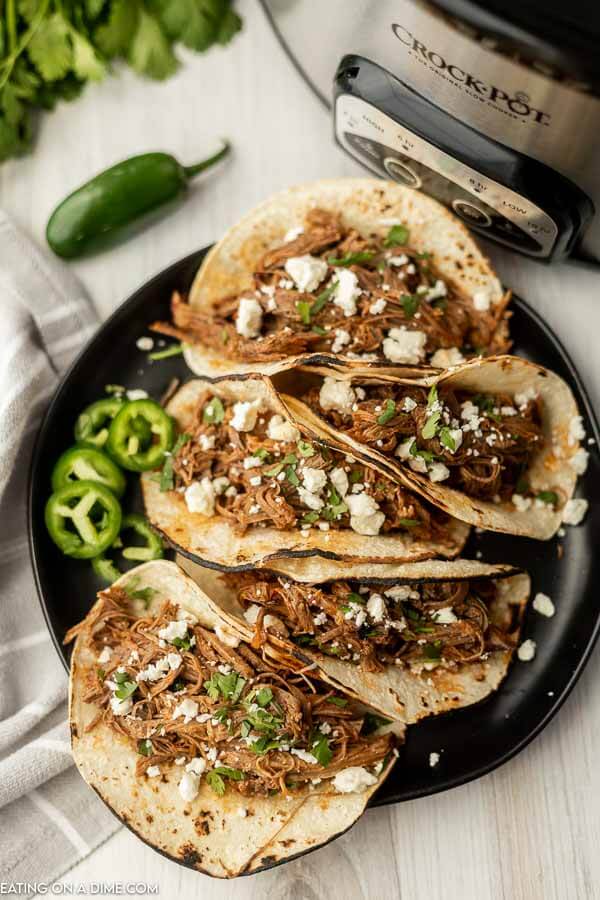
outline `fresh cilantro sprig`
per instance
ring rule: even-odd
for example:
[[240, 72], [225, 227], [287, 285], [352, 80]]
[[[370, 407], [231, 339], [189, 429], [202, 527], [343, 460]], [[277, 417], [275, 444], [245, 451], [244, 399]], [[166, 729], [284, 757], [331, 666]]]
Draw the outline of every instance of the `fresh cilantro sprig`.
[[409, 239], [409, 230], [405, 225], [397, 224], [391, 227], [383, 242], [385, 247], [403, 246], [407, 244]]
[[123, 60], [141, 76], [162, 80], [173, 74], [180, 65], [175, 49], [178, 43], [198, 52], [206, 51], [214, 44], [226, 45], [241, 28], [241, 21], [233, 8], [233, 0], [70, 0], [64, 3], [53, 0], [6, 0], [1, 32], [0, 93], [0, 160], [21, 155], [30, 149], [35, 130], [34, 119], [38, 111], [53, 108], [58, 101], [75, 99], [87, 82], [98, 82], [112, 71], [112, 60]]
[[160, 491], [165, 492], [174, 489], [174, 480], [173, 459], [185, 444], [191, 440], [191, 435], [184, 432], [178, 436], [170, 454], [165, 459], [160, 477]]

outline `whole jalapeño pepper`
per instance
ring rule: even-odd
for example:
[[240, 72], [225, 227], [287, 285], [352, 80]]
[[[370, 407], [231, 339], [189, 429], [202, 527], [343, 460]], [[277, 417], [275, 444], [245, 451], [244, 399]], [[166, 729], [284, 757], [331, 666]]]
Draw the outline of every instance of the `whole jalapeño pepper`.
[[142, 220], [185, 193], [190, 179], [220, 161], [229, 153], [230, 145], [225, 141], [222, 149], [210, 157], [192, 166], [183, 166], [171, 155], [159, 152], [143, 154], [123, 161], [102, 172], [70, 194], [51, 214], [46, 230], [47, 242], [57, 255], [66, 258], [73, 258], [102, 249], [142, 224]]

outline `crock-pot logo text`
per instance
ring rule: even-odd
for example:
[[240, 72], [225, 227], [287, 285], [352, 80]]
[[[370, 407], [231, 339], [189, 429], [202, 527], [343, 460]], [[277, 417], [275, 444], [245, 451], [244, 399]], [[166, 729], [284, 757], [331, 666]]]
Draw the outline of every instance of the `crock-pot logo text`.
[[528, 119], [541, 124], [547, 125], [551, 119], [549, 114], [530, 105], [528, 96], [520, 91], [512, 95], [498, 87], [488, 84], [455, 64], [447, 62], [442, 55], [435, 51], [430, 50], [424, 43], [416, 38], [404, 26], [397, 24], [392, 24], [392, 30], [397, 39], [412, 50], [420, 60], [431, 65], [444, 74], [458, 86], [487, 101], [499, 109], [511, 113], [519, 118]]

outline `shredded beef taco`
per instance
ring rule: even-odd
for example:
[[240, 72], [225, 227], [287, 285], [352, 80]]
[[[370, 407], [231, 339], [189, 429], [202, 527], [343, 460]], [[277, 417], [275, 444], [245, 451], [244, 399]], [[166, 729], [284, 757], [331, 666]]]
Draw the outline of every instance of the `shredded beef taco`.
[[73, 755], [82, 776], [121, 820], [151, 846], [187, 866], [219, 878], [257, 871], [325, 843], [353, 825], [395, 761], [398, 728], [380, 728], [380, 718], [297, 662], [295, 672], [265, 645], [258, 652], [227, 622], [199, 588], [172, 563], [157, 561], [136, 568], [101, 593], [85, 620], [66, 637], [77, 637], [71, 664], [70, 713]]
[[468, 560], [422, 562], [403, 565], [345, 564], [318, 560], [280, 560], [268, 570], [222, 574], [182, 561], [187, 571], [227, 615], [232, 626], [243, 627], [251, 646], [258, 652], [266, 642], [277, 643], [284, 652], [302, 661], [316, 663], [323, 675], [346, 690], [351, 690], [388, 716], [407, 725], [424, 717], [476, 703], [493, 692], [504, 678], [519, 637], [520, 627], [530, 590], [530, 576], [509, 566], [495, 566]]
[[[256, 376], [222, 380], [214, 384], [200, 380], [188, 382], [171, 400], [166, 408], [176, 421], [179, 437], [164, 473], [146, 473], [142, 479], [145, 507], [150, 521], [180, 551], [216, 567], [247, 568], [279, 556], [320, 556], [340, 559], [413, 560], [437, 556], [456, 557], [466, 541], [469, 528], [356, 458], [329, 448], [292, 424], [269, 381]], [[355, 498], [360, 489], [362, 500], [360, 511]]]
[[507, 306], [510, 298], [464, 225], [436, 201], [397, 184], [365, 178], [321, 181], [289, 189], [269, 199], [232, 227], [205, 258], [188, 297], [172, 296], [172, 323], [155, 323], [155, 329], [185, 341], [185, 358], [195, 374], [211, 377], [251, 372], [270, 374], [311, 362], [351, 367], [447, 367], [475, 354], [507, 352], [509, 345]]
[[505, 356], [471, 361], [439, 374], [419, 379], [362, 375], [344, 378], [323, 372], [315, 384], [307, 376], [295, 382], [296, 396], [282, 395], [282, 399], [295, 420], [337, 447], [361, 454], [369, 453], [376, 468], [414, 490], [455, 517], [484, 528], [548, 540], [560, 526], [562, 509], [573, 494], [577, 475], [584, 471], [588, 453], [579, 446], [581, 419], [571, 390], [557, 374], [517, 357]]

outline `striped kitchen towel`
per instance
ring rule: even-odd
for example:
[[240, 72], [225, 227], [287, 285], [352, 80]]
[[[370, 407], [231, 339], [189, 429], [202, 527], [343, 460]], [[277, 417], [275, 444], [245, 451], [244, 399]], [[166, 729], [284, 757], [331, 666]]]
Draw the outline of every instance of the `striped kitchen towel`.
[[42, 253], [13, 223], [0, 213], [0, 465], [0, 882], [49, 882], [59, 877], [117, 829], [118, 823], [79, 777], [72, 763], [66, 717], [67, 677], [51, 643], [36, 594], [27, 543], [26, 488], [31, 451], [39, 423], [61, 373], [98, 326], [97, 314], [82, 288], [62, 264]]

